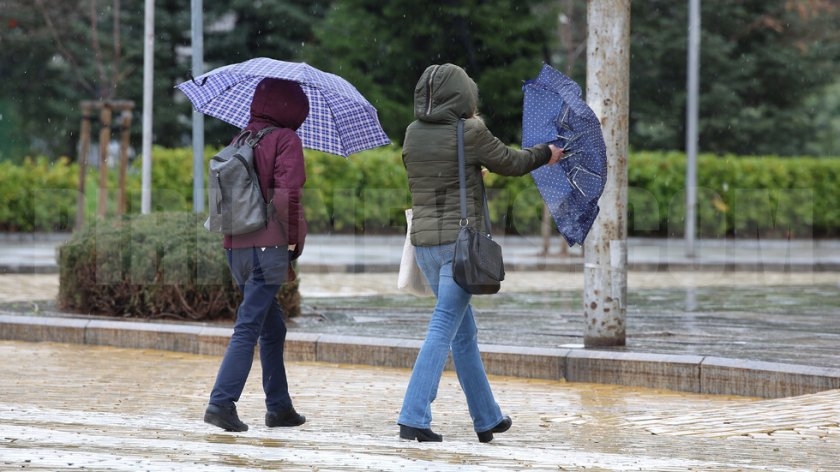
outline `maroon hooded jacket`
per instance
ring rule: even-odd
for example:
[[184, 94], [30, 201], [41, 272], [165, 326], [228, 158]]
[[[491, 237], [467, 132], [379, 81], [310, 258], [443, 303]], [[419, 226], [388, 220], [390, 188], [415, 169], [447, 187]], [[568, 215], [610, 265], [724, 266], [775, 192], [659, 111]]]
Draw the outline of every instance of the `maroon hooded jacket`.
[[306, 179], [302, 143], [296, 132], [309, 114], [309, 100], [297, 82], [268, 78], [258, 84], [251, 105], [251, 117], [246, 129], [255, 132], [272, 125], [280, 128], [265, 135], [255, 148], [254, 157], [255, 167], [259, 177], [260, 185], [266, 201], [273, 201], [274, 214], [264, 229], [241, 235], [223, 237], [225, 249], [296, 245], [294, 258], [302, 253], [307, 227], [301, 200], [302, 189]]

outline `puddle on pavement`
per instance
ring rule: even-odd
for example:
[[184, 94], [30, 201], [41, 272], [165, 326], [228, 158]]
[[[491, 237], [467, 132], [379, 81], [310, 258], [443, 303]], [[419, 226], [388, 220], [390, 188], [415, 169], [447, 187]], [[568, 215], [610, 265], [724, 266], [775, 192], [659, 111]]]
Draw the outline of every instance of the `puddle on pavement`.
[[[840, 290], [832, 285], [806, 287], [711, 287], [632, 290], [628, 293], [627, 324], [627, 348], [657, 353], [707, 355], [833, 367], [840, 367], [840, 360], [833, 351], [840, 342], [840, 324], [832, 322], [840, 315]], [[474, 297], [473, 302], [480, 330], [479, 339], [482, 343], [534, 347], [564, 347], [582, 344], [583, 327], [581, 291], [544, 292], [499, 294], [489, 297]], [[433, 307], [433, 299], [398, 295], [349, 298], [322, 298], [305, 300], [304, 316], [297, 319], [291, 331], [414, 339], [422, 339]]]

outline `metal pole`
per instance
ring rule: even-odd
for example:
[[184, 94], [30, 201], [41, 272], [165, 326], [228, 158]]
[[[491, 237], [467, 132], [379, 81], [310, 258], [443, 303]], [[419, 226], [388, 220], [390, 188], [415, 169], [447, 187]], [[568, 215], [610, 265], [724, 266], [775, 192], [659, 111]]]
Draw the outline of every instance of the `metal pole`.
[[[192, 137], [193, 143], [193, 206], [195, 214], [204, 212], [204, 146], [204, 115], [194, 110], [193, 117]], [[192, 68], [193, 77], [197, 77], [203, 74], [203, 0], [191, 0]]]
[[626, 345], [625, 323], [627, 276], [626, 266], [627, 254], [626, 238], [627, 202], [627, 172], [629, 101], [630, 10], [631, 0], [589, 0], [587, 13], [588, 20], [586, 100], [600, 120], [607, 150], [607, 181], [600, 202], [600, 212], [584, 244], [584, 346], [589, 347]]
[[153, 108], [154, 51], [154, 0], [145, 0], [144, 53], [143, 96], [142, 136], [141, 213], [148, 214], [151, 210], [151, 155], [153, 132], [152, 124]]
[[686, 257], [695, 257], [696, 211], [696, 174], [698, 143], [698, 106], [699, 72], [700, 24], [700, 0], [689, 0], [688, 51], [688, 62], [686, 148], [687, 157], [686, 168], [686, 210], [685, 231]]

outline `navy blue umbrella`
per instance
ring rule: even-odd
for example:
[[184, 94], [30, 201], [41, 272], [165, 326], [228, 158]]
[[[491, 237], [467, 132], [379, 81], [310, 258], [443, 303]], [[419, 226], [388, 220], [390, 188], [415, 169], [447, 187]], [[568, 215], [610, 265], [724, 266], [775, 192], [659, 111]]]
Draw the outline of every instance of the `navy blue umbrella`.
[[607, 174], [606, 148], [598, 118], [582, 98], [581, 88], [574, 81], [545, 63], [536, 79], [526, 81], [523, 86], [524, 98], [522, 146], [527, 147], [542, 143], [552, 143], [564, 149], [566, 157], [554, 166], [543, 166], [530, 172], [558, 229], [570, 246], [583, 243], [599, 211], [598, 201], [603, 191]]

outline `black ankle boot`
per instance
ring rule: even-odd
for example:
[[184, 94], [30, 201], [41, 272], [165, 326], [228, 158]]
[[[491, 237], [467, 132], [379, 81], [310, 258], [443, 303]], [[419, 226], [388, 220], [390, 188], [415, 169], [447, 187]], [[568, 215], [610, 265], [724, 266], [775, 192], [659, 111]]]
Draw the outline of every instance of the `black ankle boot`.
[[400, 438], [408, 440], [416, 440], [419, 442], [442, 442], [442, 435], [436, 434], [430, 429], [423, 429], [402, 425], [400, 423]]
[[267, 412], [265, 416], [265, 423], [267, 427], [294, 427], [299, 426], [305, 423], [306, 419], [303, 415], [298, 414], [293, 407], [288, 410], [275, 412]]
[[204, 418], [204, 422], [221, 428], [230, 432], [243, 432], [248, 430], [248, 426], [239, 419], [235, 405], [224, 406], [209, 404], [206, 409]]
[[478, 438], [480, 442], [485, 443], [492, 441], [494, 436], [493, 433], [499, 433], [507, 431], [512, 425], [512, 421], [509, 416], [505, 416], [502, 421], [495, 426], [489, 430], [477, 433]]

